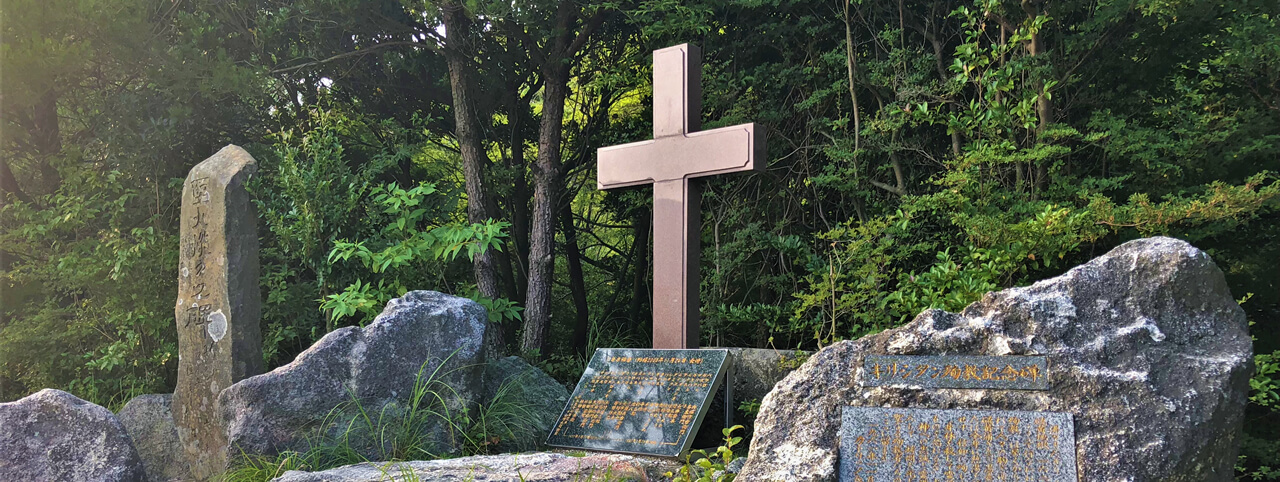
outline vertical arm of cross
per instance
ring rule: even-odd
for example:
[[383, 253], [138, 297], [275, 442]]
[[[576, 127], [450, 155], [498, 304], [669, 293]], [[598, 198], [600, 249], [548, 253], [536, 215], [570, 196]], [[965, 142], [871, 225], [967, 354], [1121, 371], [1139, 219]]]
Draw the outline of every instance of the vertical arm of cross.
[[653, 234], [654, 238], [653, 263], [654, 267], [652, 308], [653, 320], [653, 349], [675, 349], [698, 348], [700, 333], [699, 286], [700, 234], [701, 229], [700, 214], [701, 189], [699, 184], [687, 179], [654, 182]]

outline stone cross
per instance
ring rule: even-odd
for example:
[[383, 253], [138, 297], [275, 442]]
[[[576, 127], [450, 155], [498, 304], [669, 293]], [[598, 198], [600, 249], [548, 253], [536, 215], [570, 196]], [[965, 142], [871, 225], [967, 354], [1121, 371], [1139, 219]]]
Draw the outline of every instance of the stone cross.
[[654, 139], [598, 149], [598, 189], [611, 189], [653, 183], [654, 198], [653, 217], [654, 248], [653, 309], [653, 347], [664, 349], [696, 348], [699, 340], [699, 302], [700, 212], [701, 190], [694, 178], [763, 168], [765, 138], [754, 123], [726, 127], [700, 132], [701, 80], [700, 49], [693, 45], [684, 44], [654, 51], [653, 84]]
[[256, 209], [244, 184], [257, 169], [255, 160], [239, 146], [229, 145], [192, 168], [184, 184], [181, 202], [178, 297], [175, 309], [179, 348], [177, 385], [173, 399], [173, 414], [183, 450], [196, 480], [208, 480], [221, 474], [227, 468], [228, 448], [217, 403], [218, 393], [235, 382], [263, 372], [260, 322], [261, 310]]

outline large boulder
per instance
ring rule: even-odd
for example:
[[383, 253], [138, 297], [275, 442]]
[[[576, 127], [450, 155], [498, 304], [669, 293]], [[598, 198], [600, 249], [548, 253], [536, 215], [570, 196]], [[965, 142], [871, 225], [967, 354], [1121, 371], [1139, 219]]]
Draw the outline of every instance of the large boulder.
[[[327, 426], [342, 431], [342, 415], [359, 411], [379, 417], [396, 417], [412, 410], [416, 387], [438, 394], [449, 406], [439, 413], [459, 414], [478, 406], [484, 394], [483, 371], [485, 360], [484, 340], [488, 319], [484, 308], [471, 300], [430, 291], [413, 291], [389, 302], [383, 312], [365, 328], [347, 327], [333, 331], [298, 356], [294, 361], [268, 373], [245, 379], [222, 391], [218, 398], [232, 453], [271, 455], [281, 451], [305, 449], [308, 439]], [[426, 435], [435, 453], [451, 453], [455, 446], [447, 430], [429, 429]], [[419, 389], [419, 404], [433, 403], [438, 399]], [[377, 458], [384, 447], [374, 446], [364, 455]]]
[[468, 457], [429, 461], [361, 463], [318, 472], [289, 471], [272, 482], [377, 482], [393, 480], [416, 480], [442, 482], [500, 481], [507, 482], [571, 482], [597, 480], [659, 480], [661, 474], [679, 469], [679, 465], [669, 460], [618, 454], [590, 454], [580, 457], [557, 453], [542, 452]]
[[[1063, 275], [1024, 287], [990, 293], [958, 314], [930, 309], [903, 327], [824, 348], [775, 387], [764, 399], [749, 457], [739, 480], [834, 481], [838, 465], [838, 434], [843, 406], [954, 409], [987, 409], [1068, 412], [1074, 416], [1075, 460], [1081, 481], [1231, 481], [1252, 365], [1252, 349], [1244, 313], [1231, 296], [1222, 273], [1205, 253], [1178, 239], [1152, 238], [1129, 242]], [[913, 355], [1047, 355], [1050, 387], [1047, 391], [862, 387], [864, 356], [874, 354]]]
[[107, 409], [58, 390], [46, 389], [14, 402], [0, 404], [0, 481], [143, 481], [145, 476], [141, 461], [120, 421]]
[[192, 478], [189, 468], [181, 447], [171, 410], [172, 402], [172, 394], [150, 394], [136, 397], [128, 402], [120, 411], [117, 416], [133, 442], [143, 465], [149, 482], [185, 481]]
[[486, 386], [484, 400], [490, 416], [498, 418], [504, 423], [496, 428], [509, 433], [496, 434], [500, 442], [491, 450], [495, 452], [529, 450], [543, 443], [571, 395], [564, 386], [541, 370], [529, 364], [519, 357], [510, 356], [489, 362], [485, 369]]

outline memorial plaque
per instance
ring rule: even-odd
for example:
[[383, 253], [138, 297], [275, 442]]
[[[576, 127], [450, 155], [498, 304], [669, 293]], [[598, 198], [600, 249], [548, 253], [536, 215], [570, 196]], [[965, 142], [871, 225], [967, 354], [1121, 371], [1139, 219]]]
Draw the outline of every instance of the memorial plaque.
[[729, 358], [727, 350], [597, 349], [561, 415], [552, 429], [546, 444], [553, 446], [674, 457], [686, 453], [694, 435], [708, 408], [708, 402], [724, 379]]
[[903, 480], [957, 481], [1058, 482], [1077, 482], [1073, 419], [1070, 413], [985, 410], [952, 410], [845, 407], [840, 432], [840, 480], [844, 482], [871, 482]]
[[915, 386], [927, 388], [1011, 389], [1028, 390], [1047, 390], [1049, 386], [1046, 356], [918, 356], [868, 355], [864, 358], [862, 386]]

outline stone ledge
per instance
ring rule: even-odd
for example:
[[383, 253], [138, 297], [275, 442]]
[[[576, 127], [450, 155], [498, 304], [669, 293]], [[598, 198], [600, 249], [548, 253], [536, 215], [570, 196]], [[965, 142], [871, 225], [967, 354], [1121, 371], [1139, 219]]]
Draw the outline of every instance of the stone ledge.
[[375, 482], [391, 480], [414, 480], [450, 482], [483, 481], [564, 482], [586, 480], [624, 481], [629, 480], [661, 480], [662, 474], [679, 469], [680, 464], [673, 460], [619, 454], [589, 453], [580, 457], [568, 454], [581, 452], [532, 452], [528, 453], [465, 457], [428, 461], [362, 463], [316, 472], [289, 471], [272, 482]]

